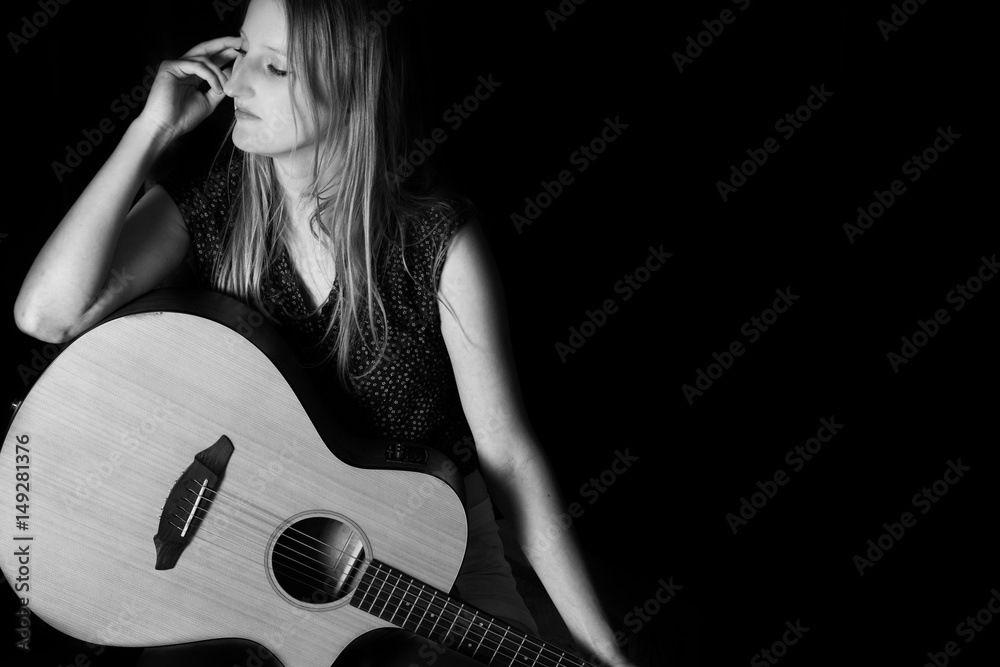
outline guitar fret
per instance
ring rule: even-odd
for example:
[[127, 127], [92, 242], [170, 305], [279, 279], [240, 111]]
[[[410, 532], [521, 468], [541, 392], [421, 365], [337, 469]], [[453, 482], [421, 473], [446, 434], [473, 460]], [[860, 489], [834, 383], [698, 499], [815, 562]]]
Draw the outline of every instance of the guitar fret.
[[470, 625], [470, 631], [475, 626], [476, 630], [479, 634], [479, 640], [475, 648], [468, 653], [473, 657], [476, 657], [482, 647], [482, 644], [488, 631], [488, 627], [484, 625], [477, 610], [473, 615], [473, 621]]
[[[509, 628], [506, 628], [504, 634], [498, 642], [496, 649], [495, 648], [494, 653], [489, 662], [491, 665], [494, 658], [495, 658], [500, 647], [506, 638], [506, 636], [509, 632]], [[491, 625], [492, 627], [492, 622]]]
[[361, 598], [356, 600], [357, 608], [364, 610], [364, 605], [368, 594], [371, 590], [373, 575], [369, 566], [365, 571], [361, 578], [356, 592], [352, 602], [354, 602], [359, 593]]
[[386, 604], [383, 605], [383, 614], [385, 613], [387, 607], [391, 608], [391, 613], [388, 618], [381, 614], [380, 617], [391, 622], [397, 612], [398, 608], [395, 604], [391, 604], [392, 602], [393, 595], [397, 589], [397, 583], [400, 577], [396, 576], [396, 580], [392, 584], [392, 590], [387, 595]]
[[[419, 631], [421, 625], [424, 621], [429, 607], [425, 607], [420, 619], [417, 623], [416, 628], [416, 634], [422, 635], [425, 634]], [[420, 590], [417, 595], [417, 598], [415, 603], [421, 600], [421, 595], [423, 592], [425, 586], [421, 585]]]
[[[379, 596], [381, 596], [382, 592], [388, 578], [383, 578], [381, 585], [380, 585], [375, 597], [375, 601], [378, 601]], [[381, 612], [375, 614], [381, 618]], [[381, 563], [379, 566], [379, 571], [381, 574]], [[383, 602], [382, 610], [384, 611], [385, 605]], [[372, 606], [374, 608], [374, 601]]]
[[516, 662], [521, 650], [522, 650], [526, 636], [523, 636], [521, 642], [516, 650], [514, 651], [514, 655], [511, 661], [511, 666]]
[[[459, 607], [459, 612], [455, 613], [454, 617], [448, 629], [443, 633], [442, 637], [443, 641], [441, 642], [443, 646], [450, 647], [453, 642], [449, 638], [449, 636], [452, 632], [459, 617], [459, 613], [461, 611], [461, 607]], [[453, 604], [446, 600], [444, 607], [442, 611], [446, 610], [448, 604]]]
[[[434, 640], [433, 632], [437, 625], [440, 620], [440, 615], [432, 611], [431, 615], [434, 620], [434, 622], [431, 627], [427, 634], [428, 638]], [[436, 593], [432, 590], [431, 595], [431, 599], [429, 603], [428, 608], [433, 604], [436, 597]]]
[[[484, 630], [483, 628], [479, 643], [476, 650], [478, 652], [482, 645], [482, 643], [486, 636], [492, 626], [492, 621], [487, 620], [487, 625]], [[480, 628], [484, 627], [480, 622]]]
[[[368, 611], [372, 610], [377, 599], [378, 590], [376, 585], [378, 581], [375, 571], [371, 571], [371, 581], [369, 585], [369, 591], [372, 597], [369, 607]], [[376, 570], [380, 570], [381, 566], [380, 564], [376, 566]]]
[[[459, 642], [459, 648], [461, 648], [464, 643], [467, 636], [473, 625], [474, 619], [477, 618], [477, 614], [473, 614], [472, 620], [470, 620], [469, 624], [466, 628], [465, 632]], [[461, 612], [463, 609], [460, 609]]]
[[412, 585], [412, 581], [407, 581], [407, 587], [402, 596], [402, 602], [409, 607], [406, 615], [400, 625], [400, 627], [406, 628], [406, 624], [409, 618], [412, 613], [413, 608], [413, 604], [407, 601], [406, 597], [409, 592]]

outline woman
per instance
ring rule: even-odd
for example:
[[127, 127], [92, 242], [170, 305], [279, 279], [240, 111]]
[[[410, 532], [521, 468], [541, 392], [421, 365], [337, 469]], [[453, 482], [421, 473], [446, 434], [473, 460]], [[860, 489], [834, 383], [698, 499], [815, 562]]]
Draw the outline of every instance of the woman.
[[[15, 321], [24, 332], [50, 343], [71, 339], [121, 306], [160, 284], [194, 250], [197, 273], [205, 282], [271, 314], [332, 398], [346, 402], [348, 424], [366, 434], [450, 445], [473, 433], [459, 453], [466, 482], [471, 545], [456, 585], [457, 594], [467, 602], [533, 633], [537, 631], [503, 560], [490, 507], [491, 495], [515, 528], [519, 541], [582, 651], [609, 665], [629, 665], [620, 653], [569, 532], [547, 530], [563, 508], [552, 473], [526, 419], [509, 348], [500, 289], [481, 228], [457, 200], [443, 199], [400, 159], [412, 139], [404, 93], [412, 81], [404, 51], [392, 35], [400, 26], [383, 29], [371, 21], [371, 7], [363, 1], [251, 0], [240, 35], [198, 44], [179, 60], [162, 63], [143, 112], [128, 128], [118, 147], [45, 244], [25, 280], [15, 306]], [[168, 145], [206, 119], [227, 95], [235, 103], [234, 155], [213, 172], [204, 188], [173, 179], [153, 187], [129, 210], [137, 190]], [[394, 629], [337, 663], [420, 664], [421, 640]], [[145, 664], [185, 659], [160, 649], [146, 652]], [[195, 659], [230, 664], [245, 654], [226, 655], [218, 651]], [[447, 664], [465, 664], [466, 658], [450, 652], [439, 657]]]

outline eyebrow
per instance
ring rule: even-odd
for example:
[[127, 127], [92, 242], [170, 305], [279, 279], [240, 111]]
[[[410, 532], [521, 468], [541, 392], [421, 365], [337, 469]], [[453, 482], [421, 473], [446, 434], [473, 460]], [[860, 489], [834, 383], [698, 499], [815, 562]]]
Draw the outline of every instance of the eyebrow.
[[[285, 56], [285, 51], [277, 49], [271, 46], [263, 45], [263, 47], [273, 52], [278, 55]], [[250, 41], [243, 30], [241, 30], [240, 34], [246, 41]]]

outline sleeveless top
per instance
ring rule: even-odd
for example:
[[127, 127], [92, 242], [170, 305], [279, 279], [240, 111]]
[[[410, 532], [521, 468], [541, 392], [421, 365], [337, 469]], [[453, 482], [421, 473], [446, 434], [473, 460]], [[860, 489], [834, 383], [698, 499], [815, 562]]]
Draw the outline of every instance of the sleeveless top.
[[[339, 332], [335, 327], [325, 342], [323, 338], [336, 300], [337, 282], [327, 302], [315, 313], [304, 298], [305, 289], [284, 248], [270, 267], [263, 290], [266, 310], [345, 428], [359, 436], [377, 439], [400, 439], [439, 449], [453, 460], [464, 477], [479, 466], [471, 430], [462, 409], [454, 374], [440, 328], [437, 295], [443, 261], [435, 262], [470, 215], [454, 202], [444, 201], [407, 221], [405, 245], [386, 244], [387, 250], [376, 259], [375, 274], [385, 310], [388, 329], [386, 354], [380, 359], [370, 328], [364, 326], [364, 343], [353, 348], [348, 368], [353, 376], [372, 368], [345, 390], [337, 377], [335, 360], [324, 362]], [[189, 233], [196, 281], [201, 288], [213, 289], [212, 276], [230, 225], [230, 209], [239, 197], [243, 154], [236, 150], [229, 165], [222, 159], [214, 168], [177, 171], [160, 182], [181, 211]]]
[[[354, 376], [372, 368], [346, 391], [339, 382], [334, 361], [321, 362], [333, 347], [337, 329], [323, 342], [338, 286], [335, 281], [330, 298], [317, 312], [312, 312], [304, 297], [305, 288], [295, 272], [286, 250], [282, 250], [268, 271], [263, 291], [266, 309], [343, 426], [363, 437], [406, 440], [441, 450], [453, 460], [464, 477], [479, 469], [474, 440], [460, 403], [455, 377], [441, 332], [437, 294], [444, 254], [456, 232], [470, 216], [457, 202], [444, 201], [407, 222], [405, 245], [392, 244], [376, 261], [377, 282], [384, 305], [388, 329], [387, 352], [380, 360], [370, 330], [364, 329], [364, 343], [352, 350], [349, 369]], [[178, 206], [188, 228], [195, 278], [201, 288], [214, 289], [212, 277], [230, 225], [230, 211], [240, 192], [241, 154], [234, 150], [234, 160], [212, 168], [174, 173], [160, 183]], [[489, 496], [466, 508], [469, 532], [466, 554], [451, 593], [476, 607], [537, 635], [537, 625], [517, 590], [510, 566], [506, 560]]]

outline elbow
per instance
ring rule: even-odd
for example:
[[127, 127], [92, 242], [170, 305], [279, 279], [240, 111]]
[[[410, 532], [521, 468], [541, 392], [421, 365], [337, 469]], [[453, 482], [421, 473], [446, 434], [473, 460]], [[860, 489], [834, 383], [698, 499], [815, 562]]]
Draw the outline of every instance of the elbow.
[[73, 338], [70, 327], [59, 325], [37, 308], [33, 308], [19, 297], [15, 303], [14, 312], [14, 320], [17, 327], [20, 331], [38, 340], [48, 343], [61, 344], [66, 342]]

